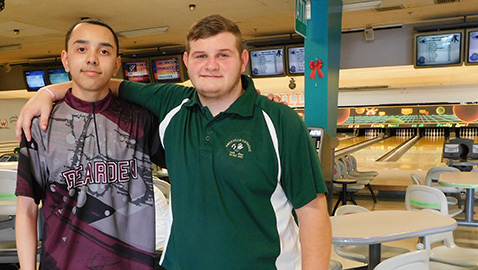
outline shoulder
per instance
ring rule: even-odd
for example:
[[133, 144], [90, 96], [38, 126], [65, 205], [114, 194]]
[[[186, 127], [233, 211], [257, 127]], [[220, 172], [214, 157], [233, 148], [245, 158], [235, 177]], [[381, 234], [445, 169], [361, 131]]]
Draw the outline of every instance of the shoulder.
[[111, 111], [118, 111], [120, 117], [125, 116], [132, 116], [132, 117], [141, 119], [145, 117], [150, 118], [151, 118], [155, 117], [152, 112], [151, 112], [147, 109], [144, 107], [121, 98], [117, 97], [110, 108], [108, 109]]
[[196, 90], [195, 89], [194, 87], [190, 87], [177, 84], [169, 83], [148, 83], [150, 84], [128, 81], [124, 80], [120, 85], [120, 91], [125, 89], [141, 91], [150, 91], [154, 92], [158, 91], [165, 92], [171, 92], [181, 94], [190, 93]]
[[259, 94], [256, 100], [256, 105], [260, 109], [266, 113], [272, 118], [283, 121], [294, 121], [303, 122], [302, 118], [298, 114], [295, 110], [288, 106], [284, 104], [275, 102], [270, 100], [266, 97]]

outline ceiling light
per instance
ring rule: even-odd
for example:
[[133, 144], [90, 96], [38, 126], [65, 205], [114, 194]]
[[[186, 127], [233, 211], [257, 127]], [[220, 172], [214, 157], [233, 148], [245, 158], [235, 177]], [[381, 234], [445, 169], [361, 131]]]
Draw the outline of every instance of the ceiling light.
[[378, 8], [382, 7], [382, 0], [370, 0], [366, 1], [357, 1], [343, 4], [343, 12], [355, 11], [360, 10], [364, 10]]
[[5, 51], [16, 50], [20, 50], [22, 48], [21, 44], [12, 44], [10, 45], [6, 45], [0, 46], [0, 51]]
[[190, 11], [194, 11], [196, 7], [196, 5], [194, 4], [190, 4], [189, 7]]
[[117, 32], [118, 35], [124, 37], [130, 37], [143, 36], [152, 35], [156, 34], [165, 33], [169, 31], [169, 27], [167, 26], [162, 26], [158, 27], [149, 28], [141, 29], [129, 30]]

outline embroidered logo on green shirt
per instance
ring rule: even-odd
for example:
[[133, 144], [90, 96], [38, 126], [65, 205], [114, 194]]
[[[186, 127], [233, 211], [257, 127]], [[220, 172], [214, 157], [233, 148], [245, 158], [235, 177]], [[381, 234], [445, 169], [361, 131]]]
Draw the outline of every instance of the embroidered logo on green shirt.
[[244, 153], [251, 152], [252, 152], [250, 144], [246, 140], [242, 139], [233, 139], [226, 144], [226, 148], [228, 148], [229, 152], [229, 156], [236, 158], [244, 158]]

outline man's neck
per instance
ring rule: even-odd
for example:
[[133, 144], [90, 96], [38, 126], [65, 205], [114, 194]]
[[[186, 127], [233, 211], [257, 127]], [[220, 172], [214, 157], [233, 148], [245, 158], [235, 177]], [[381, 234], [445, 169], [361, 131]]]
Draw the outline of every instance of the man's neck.
[[213, 98], [202, 96], [198, 94], [199, 98], [201, 102], [202, 106], [208, 107], [208, 108], [212, 115], [214, 117], [223, 112], [227, 110], [245, 91], [245, 90], [241, 88], [240, 91], [237, 91], [231, 94], [221, 98], [211, 97]]
[[73, 87], [72, 90], [72, 95], [81, 100], [88, 102], [95, 102], [103, 99], [107, 96], [109, 92], [109, 88], [107, 88], [100, 90], [92, 91], [80, 90], [77, 88]]

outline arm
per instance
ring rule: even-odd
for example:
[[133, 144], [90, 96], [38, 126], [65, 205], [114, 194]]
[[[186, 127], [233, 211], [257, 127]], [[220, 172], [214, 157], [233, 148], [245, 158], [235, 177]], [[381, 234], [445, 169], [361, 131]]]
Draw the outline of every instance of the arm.
[[[21, 140], [22, 130], [29, 142], [31, 139], [31, 133], [30, 128], [33, 117], [40, 115], [40, 127], [44, 130], [46, 130], [48, 123], [48, 119], [52, 109], [53, 102], [64, 98], [66, 91], [72, 87], [72, 81], [50, 85], [46, 87], [42, 87], [23, 107], [20, 112], [16, 125], [15, 134], [19, 143]], [[119, 84], [123, 81], [115, 78], [110, 81], [110, 88], [115, 95], [118, 95]], [[51, 93], [42, 89], [46, 88], [48, 89], [54, 94], [55, 101]]]
[[331, 251], [332, 240], [331, 233], [331, 224], [327, 209], [326, 197], [324, 193], [320, 193], [315, 200], [296, 210], [299, 224], [302, 260], [302, 269], [307, 270], [328, 269]]
[[22, 270], [32, 270], [36, 269], [37, 236], [37, 225], [38, 205], [34, 202], [33, 198], [22, 196], [18, 196], [17, 203], [17, 208], [15, 226], [16, 243], [20, 265]]

